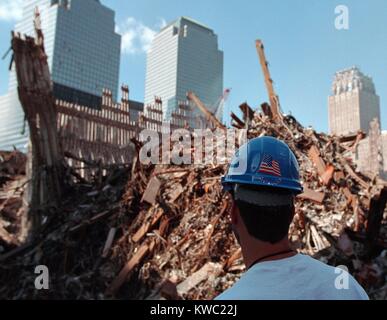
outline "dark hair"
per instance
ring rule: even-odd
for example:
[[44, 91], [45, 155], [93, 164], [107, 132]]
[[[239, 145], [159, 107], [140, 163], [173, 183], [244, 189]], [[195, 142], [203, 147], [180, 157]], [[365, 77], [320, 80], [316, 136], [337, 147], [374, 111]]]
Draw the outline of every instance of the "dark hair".
[[[239, 200], [235, 200], [236, 205], [238, 208], [242, 219], [245, 224], [249, 234], [259, 240], [273, 244], [277, 243], [285, 237], [288, 233], [289, 227], [293, 219], [295, 210], [293, 200], [289, 205], [269, 206], [260, 206]], [[279, 190], [273, 189], [269, 191], [282, 194], [290, 193], [286, 190]], [[263, 188], [253, 188], [258, 192]], [[264, 191], [268, 191], [267, 187]]]

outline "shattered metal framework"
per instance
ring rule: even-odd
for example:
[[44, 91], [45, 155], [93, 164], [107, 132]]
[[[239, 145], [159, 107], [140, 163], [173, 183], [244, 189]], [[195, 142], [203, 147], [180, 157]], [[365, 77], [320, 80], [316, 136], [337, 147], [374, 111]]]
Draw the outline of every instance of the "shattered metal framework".
[[58, 100], [56, 102], [58, 129], [60, 139], [65, 154], [73, 158], [69, 160], [70, 164], [78, 167], [75, 162], [82, 166], [82, 162], [74, 159], [80, 159], [88, 161], [100, 161], [104, 164], [126, 164], [130, 163], [133, 156], [133, 148], [131, 148], [131, 139], [139, 140], [139, 136], [142, 130], [147, 129], [162, 132], [164, 126], [168, 124], [171, 130], [182, 128], [186, 128], [190, 120], [186, 105], [181, 104], [178, 110], [172, 114], [172, 118], [170, 122], [166, 123], [162, 121], [163, 116], [162, 111], [162, 101], [156, 98], [154, 104], [146, 106], [144, 113], [139, 113], [139, 121], [132, 121], [130, 117], [130, 105], [128, 97], [129, 93], [128, 87], [122, 86], [122, 99], [121, 103], [113, 103], [111, 92], [107, 90], [103, 91], [102, 104], [99, 110]]

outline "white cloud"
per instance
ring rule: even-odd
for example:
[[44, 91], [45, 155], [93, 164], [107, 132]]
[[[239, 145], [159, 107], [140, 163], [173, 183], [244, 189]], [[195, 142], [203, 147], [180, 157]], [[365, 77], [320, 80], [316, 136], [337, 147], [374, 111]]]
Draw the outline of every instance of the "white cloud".
[[153, 28], [145, 25], [140, 21], [137, 20], [133, 17], [128, 17], [124, 22], [116, 26], [116, 32], [122, 35], [122, 41], [122, 50], [122, 54], [136, 54], [148, 51], [151, 45], [151, 43], [158, 30], [162, 28], [166, 25], [166, 21], [161, 18], [158, 24]]
[[22, 3], [23, 5], [23, 0], [0, 0], [0, 20], [6, 21], [10, 21], [19, 20], [22, 18], [23, 8]]
[[164, 28], [167, 24], [166, 20], [164, 18], [160, 18], [160, 21], [158, 25], [159, 29], [160, 29]]

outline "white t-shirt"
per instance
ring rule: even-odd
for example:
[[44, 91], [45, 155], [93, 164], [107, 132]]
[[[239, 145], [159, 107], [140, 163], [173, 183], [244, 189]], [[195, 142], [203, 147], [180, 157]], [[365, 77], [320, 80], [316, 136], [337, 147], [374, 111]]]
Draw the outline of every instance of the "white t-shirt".
[[291, 257], [279, 260], [267, 261], [258, 263], [253, 266], [246, 272], [242, 276], [232, 287], [216, 298], [216, 300], [370, 300], [364, 290], [351, 275], [341, 269], [335, 268], [327, 265], [306, 255], [298, 254]]

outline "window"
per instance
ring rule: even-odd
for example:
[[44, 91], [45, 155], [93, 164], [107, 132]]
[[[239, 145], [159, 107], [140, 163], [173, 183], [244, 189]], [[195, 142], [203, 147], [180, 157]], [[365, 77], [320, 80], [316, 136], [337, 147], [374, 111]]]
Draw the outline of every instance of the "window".
[[183, 32], [183, 37], [187, 37], [188, 30], [188, 26], [186, 25], [184, 25]]

